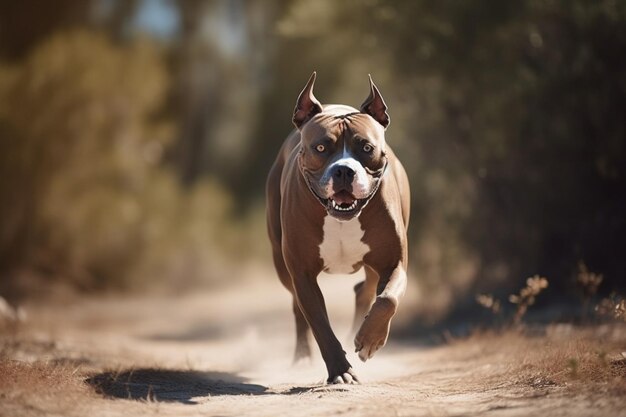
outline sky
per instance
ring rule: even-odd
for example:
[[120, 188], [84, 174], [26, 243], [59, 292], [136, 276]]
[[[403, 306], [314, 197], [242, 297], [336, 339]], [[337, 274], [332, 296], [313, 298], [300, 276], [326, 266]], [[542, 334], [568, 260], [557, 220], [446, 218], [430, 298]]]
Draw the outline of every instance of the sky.
[[163, 38], [170, 38], [175, 35], [179, 24], [179, 17], [177, 9], [167, 0], [143, 0], [136, 15], [133, 23], [134, 29], [143, 32], [147, 32], [156, 37]]

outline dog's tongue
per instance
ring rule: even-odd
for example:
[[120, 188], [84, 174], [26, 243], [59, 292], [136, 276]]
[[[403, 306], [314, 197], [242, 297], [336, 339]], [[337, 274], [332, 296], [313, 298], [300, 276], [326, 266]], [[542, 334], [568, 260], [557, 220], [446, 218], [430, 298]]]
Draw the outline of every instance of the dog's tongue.
[[347, 191], [343, 190], [333, 195], [333, 200], [339, 204], [348, 204], [348, 205], [353, 203], [355, 199], [353, 195]]

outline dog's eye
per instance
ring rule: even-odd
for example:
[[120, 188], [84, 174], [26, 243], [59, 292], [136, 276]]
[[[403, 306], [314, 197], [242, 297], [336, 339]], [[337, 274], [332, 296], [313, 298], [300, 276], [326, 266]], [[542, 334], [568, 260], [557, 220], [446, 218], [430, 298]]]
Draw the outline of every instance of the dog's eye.
[[325, 151], [325, 146], [321, 144], [320, 144], [316, 146], [316, 150], [321, 153]]
[[369, 144], [365, 144], [362, 149], [363, 149], [364, 152], [368, 153], [372, 152], [373, 148], [373, 146]]

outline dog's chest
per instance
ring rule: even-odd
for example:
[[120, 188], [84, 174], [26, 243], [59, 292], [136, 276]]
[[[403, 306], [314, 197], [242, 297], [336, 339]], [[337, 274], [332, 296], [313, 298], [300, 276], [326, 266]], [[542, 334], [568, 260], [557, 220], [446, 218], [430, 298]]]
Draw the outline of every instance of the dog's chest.
[[362, 241], [364, 231], [358, 218], [354, 218], [346, 222], [339, 221], [332, 217], [327, 215], [324, 220], [323, 233], [323, 240], [319, 247], [320, 251], [320, 257], [323, 262], [325, 272], [335, 274], [339, 274], [343, 273], [348, 274], [355, 272], [360, 268], [364, 256], [370, 251], [369, 246]]

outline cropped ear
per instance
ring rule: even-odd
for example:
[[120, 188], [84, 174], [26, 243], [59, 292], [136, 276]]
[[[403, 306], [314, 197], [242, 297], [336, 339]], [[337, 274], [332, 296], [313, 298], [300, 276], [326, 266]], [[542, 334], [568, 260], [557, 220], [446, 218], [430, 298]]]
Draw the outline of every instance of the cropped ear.
[[309, 120], [314, 116], [322, 111], [322, 104], [317, 100], [313, 94], [313, 88], [316, 78], [316, 72], [313, 72], [306, 85], [298, 97], [292, 120], [295, 126], [299, 129]]
[[378, 89], [372, 80], [371, 75], [368, 75], [370, 84], [370, 94], [360, 107], [360, 111], [371, 116], [385, 128], [387, 128], [390, 123], [390, 117], [386, 111], [387, 107]]

